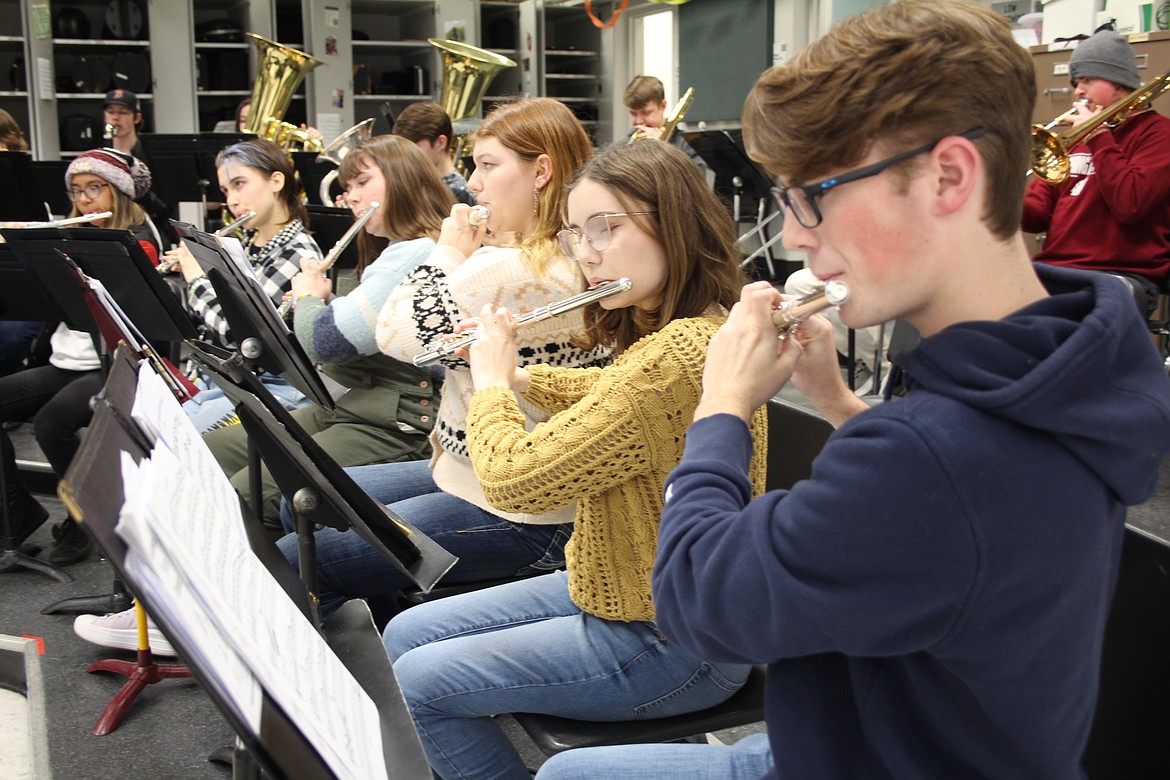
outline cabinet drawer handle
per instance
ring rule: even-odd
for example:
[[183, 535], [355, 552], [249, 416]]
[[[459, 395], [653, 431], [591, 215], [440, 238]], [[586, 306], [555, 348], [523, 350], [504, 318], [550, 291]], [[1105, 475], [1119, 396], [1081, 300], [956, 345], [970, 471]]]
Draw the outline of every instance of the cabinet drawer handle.
[[1072, 92], [1072, 87], [1060, 87], [1058, 88], [1047, 88], [1043, 91], [1045, 95], [1056, 94], [1066, 94]]

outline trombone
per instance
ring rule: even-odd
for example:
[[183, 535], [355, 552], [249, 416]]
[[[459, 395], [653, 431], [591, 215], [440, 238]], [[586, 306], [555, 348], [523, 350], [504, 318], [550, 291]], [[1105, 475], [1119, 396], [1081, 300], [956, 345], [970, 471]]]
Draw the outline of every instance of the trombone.
[[[1144, 107], [1170, 89], [1170, 71], [1167, 71], [1128, 95], [1124, 96], [1086, 121], [1065, 131], [1055, 133], [1047, 126], [1036, 125], [1032, 129], [1031, 168], [1038, 178], [1050, 184], [1060, 184], [1068, 178], [1071, 168], [1069, 150], [1104, 124], [1111, 129], [1120, 125], [1134, 112]], [[1057, 119], [1068, 116], [1068, 112]]]
[[[659, 139], [666, 142], [671, 141], [678, 124], [684, 117], [688, 108], [694, 98], [695, 91], [694, 87], [689, 87], [672, 109], [664, 118], [664, 124]], [[631, 132], [627, 144], [639, 140], [638, 130], [636, 126]]]

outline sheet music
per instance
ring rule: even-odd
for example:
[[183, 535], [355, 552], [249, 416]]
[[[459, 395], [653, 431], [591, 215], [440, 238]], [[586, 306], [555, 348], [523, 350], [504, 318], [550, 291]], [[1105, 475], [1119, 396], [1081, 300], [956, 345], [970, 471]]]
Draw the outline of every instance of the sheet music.
[[121, 453], [121, 467], [127, 495], [120, 514], [117, 532], [129, 545], [123, 566], [134, 576], [139, 594], [151, 605], [154, 616], [177, 633], [187, 661], [208, 672], [205, 683], [219, 693], [219, 700], [227, 704], [239, 720], [255, 734], [260, 728], [263, 689], [248, 667], [219, 631], [176, 567], [171, 565], [151, 527], [152, 505], [157, 499], [155, 467], [148, 460], [141, 470], [128, 453]]
[[110, 316], [132, 350], [138, 353], [142, 352], [145, 341], [140, 333], [108, 291], [100, 280], [93, 277], [84, 276], [85, 283], [95, 294], [99, 302]]
[[229, 529], [245, 540], [247, 536], [237, 496], [221, 467], [202, 440], [201, 436], [162, 378], [152, 370], [144, 370], [140, 367], [134, 403], [131, 409], [131, 416], [148, 434], [152, 440], [161, 441], [184, 465], [208, 494], [206, 498], [212, 505], [222, 533]]
[[[187, 438], [193, 431], [178, 405], [153, 372], [139, 370], [139, 395], [131, 415], [156, 433], [157, 443], [151, 454], [126, 481], [129, 510], [119, 523], [119, 533], [135, 541], [136, 552], [152, 563], [135, 562], [160, 590], [151, 604], [167, 610], [192, 610], [183, 595], [192, 594], [212, 631], [218, 630], [268, 693], [302, 729], [307, 738], [338, 778], [387, 778], [379, 715], [374, 703], [250, 549], [244, 534], [224, 533], [225, 521], [235, 526], [240, 508], [233, 492], [230, 511], [223, 490], [231, 487], [219, 466], [209, 471], [204, 456], [212, 458], [202, 442]], [[164, 586], [176, 577], [183, 579], [179, 596]], [[210, 647], [212, 640], [200, 636], [194, 640]], [[244, 711], [249, 705], [245, 695], [237, 705]]]

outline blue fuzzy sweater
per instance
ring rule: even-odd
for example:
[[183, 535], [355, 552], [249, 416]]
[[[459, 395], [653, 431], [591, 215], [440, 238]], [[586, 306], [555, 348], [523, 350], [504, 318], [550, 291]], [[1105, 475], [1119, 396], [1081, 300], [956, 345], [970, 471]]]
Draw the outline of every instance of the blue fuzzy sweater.
[[729, 414], [710, 417], [691, 426], [683, 460], [668, 479], [653, 586], [658, 624], [665, 635], [708, 660], [767, 663], [767, 726], [778, 778], [1077, 778], [1094, 711], [1104, 628], [1116, 579], [1126, 508], [1152, 496], [1170, 441], [1170, 384], [1127, 289], [1105, 275], [1038, 266], [1036, 271], [1053, 295], [999, 321], [965, 322], [947, 328], [895, 360], [908, 373], [910, 393], [857, 415], [835, 432], [816, 461], [812, 478], [752, 501], [747, 469], [753, 444], [746, 424]]

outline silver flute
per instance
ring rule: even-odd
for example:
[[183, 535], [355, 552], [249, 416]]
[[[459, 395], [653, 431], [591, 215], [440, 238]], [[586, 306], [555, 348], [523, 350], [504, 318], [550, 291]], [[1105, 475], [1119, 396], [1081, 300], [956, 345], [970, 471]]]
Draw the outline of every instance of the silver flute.
[[328, 252], [321, 262], [320, 272], [324, 273], [330, 269], [358, 233], [378, 210], [380, 206], [379, 202], [373, 201], [366, 210], [347, 230]]
[[[215, 231], [213, 235], [218, 236], [226, 236], [241, 226], [246, 222], [256, 216], [256, 211], [248, 211], [230, 223]], [[177, 255], [161, 262], [155, 269], [160, 273], [169, 273], [180, 261]]]
[[841, 305], [848, 299], [849, 293], [847, 285], [838, 281], [830, 280], [819, 288], [799, 298], [784, 301], [773, 310], [772, 319], [779, 331], [778, 336], [782, 339], [808, 318], [828, 308]]
[[57, 220], [49, 221], [18, 223], [13, 223], [6, 226], [11, 227], [18, 227], [26, 229], [32, 228], [63, 227], [85, 223], [108, 218], [112, 216], [112, 211], [103, 211], [95, 213]]
[[[624, 277], [615, 281], [596, 286], [568, 299], [551, 303], [516, 317], [513, 324], [516, 329], [567, 313], [590, 303], [596, 302], [632, 288], [632, 282]], [[435, 362], [475, 342], [479, 336], [476, 330], [442, 343], [413, 358], [413, 365], [424, 366]]]
[[[364, 213], [354, 222], [328, 252], [321, 262], [319, 272], [324, 273], [330, 269], [358, 233], [381, 206], [377, 201], [371, 203]], [[285, 317], [292, 308], [294, 298], [288, 297], [278, 308], [278, 313], [281, 318]]]
[[473, 228], [478, 228], [480, 225], [490, 214], [488, 207], [481, 205], [471, 207], [468, 217], [468, 225]]

